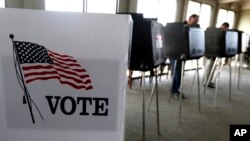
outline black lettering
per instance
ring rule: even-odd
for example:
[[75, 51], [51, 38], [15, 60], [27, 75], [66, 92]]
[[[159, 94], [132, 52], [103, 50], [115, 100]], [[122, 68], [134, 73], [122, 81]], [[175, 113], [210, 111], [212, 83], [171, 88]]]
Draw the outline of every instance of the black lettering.
[[82, 105], [82, 113], [81, 111], [80, 115], [89, 115], [89, 113], [87, 111], [87, 100], [91, 106], [92, 102], [92, 98], [86, 97], [78, 97], [77, 99], [77, 103], [78, 105], [81, 101]]
[[107, 116], [108, 115], [108, 111], [107, 107], [104, 106], [108, 106], [108, 98], [93, 98], [93, 99], [95, 102], [95, 113], [93, 113], [93, 115], [98, 116]]
[[50, 109], [52, 113], [53, 114], [57, 113], [56, 112], [59, 100], [60, 99], [62, 98], [59, 96], [57, 96], [53, 97], [57, 100], [56, 101], [55, 105], [53, 105], [52, 100], [53, 96], [45, 96], [48, 102]]
[[[72, 115], [76, 110], [76, 104], [75, 100], [71, 97], [67, 96], [67, 97], [62, 98], [60, 105], [62, 112], [66, 115]], [[67, 100], [71, 102], [71, 109], [68, 111], [66, 111], [65, 106], [66, 99]]]

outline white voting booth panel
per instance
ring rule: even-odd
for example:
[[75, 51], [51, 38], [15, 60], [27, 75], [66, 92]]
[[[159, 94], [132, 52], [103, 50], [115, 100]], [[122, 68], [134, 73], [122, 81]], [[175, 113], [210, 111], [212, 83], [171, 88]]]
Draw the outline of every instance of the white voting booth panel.
[[[0, 140], [3, 141], [105, 141], [122, 141], [124, 137], [124, 126], [126, 81], [127, 56], [129, 44], [132, 22], [130, 16], [125, 15], [91, 14], [41, 11], [31, 10], [9, 9], [0, 9], [0, 43], [1, 48], [0, 55]], [[10, 34], [14, 34], [14, 44], [9, 36]]]

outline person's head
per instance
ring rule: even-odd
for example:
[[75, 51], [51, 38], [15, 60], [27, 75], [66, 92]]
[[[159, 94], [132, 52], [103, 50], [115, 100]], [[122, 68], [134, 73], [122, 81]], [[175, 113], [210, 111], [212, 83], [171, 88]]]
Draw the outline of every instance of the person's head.
[[194, 14], [190, 16], [187, 22], [188, 25], [193, 26], [197, 25], [199, 21], [199, 15]]
[[223, 30], [228, 30], [229, 28], [229, 23], [225, 22], [220, 26], [222, 27], [219, 27]]

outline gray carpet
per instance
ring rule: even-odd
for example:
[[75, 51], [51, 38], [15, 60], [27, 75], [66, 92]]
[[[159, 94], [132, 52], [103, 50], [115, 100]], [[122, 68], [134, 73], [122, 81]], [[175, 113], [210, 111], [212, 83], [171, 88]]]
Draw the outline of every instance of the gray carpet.
[[[236, 83], [233, 87], [233, 95], [231, 103], [228, 99], [229, 87], [229, 76], [228, 68], [223, 68], [218, 91], [217, 104], [216, 108], [213, 107], [214, 93], [215, 89], [209, 88], [206, 95], [201, 95], [201, 113], [198, 112], [198, 105], [197, 101], [198, 97], [197, 92], [197, 83], [195, 82], [191, 95], [183, 101], [183, 106], [181, 124], [178, 124], [178, 116], [179, 100], [172, 99], [170, 104], [168, 103], [169, 93], [169, 88], [171, 85], [171, 79], [167, 79], [164, 75], [161, 82], [159, 82], [159, 93], [160, 115], [160, 129], [161, 135], [157, 136], [156, 119], [156, 109], [155, 94], [150, 109], [146, 114], [146, 141], [229, 141], [229, 124], [250, 124], [250, 70], [243, 69], [240, 90], [236, 90]], [[142, 141], [142, 98], [141, 89], [139, 81], [134, 80], [133, 85], [131, 90], [127, 90], [126, 122], [125, 137], [125, 141]], [[195, 71], [185, 72], [184, 81], [184, 93], [187, 94], [190, 85]], [[150, 85], [147, 77], [146, 84], [147, 106], [149, 100], [152, 84]], [[201, 70], [200, 79], [203, 75]], [[203, 88], [201, 86], [201, 93]]]

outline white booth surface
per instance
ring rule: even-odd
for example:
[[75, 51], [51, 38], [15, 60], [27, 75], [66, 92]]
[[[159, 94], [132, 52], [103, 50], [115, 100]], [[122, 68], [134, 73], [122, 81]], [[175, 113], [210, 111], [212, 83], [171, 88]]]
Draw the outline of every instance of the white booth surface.
[[[128, 54], [132, 23], [130, 16], [124, 15], [100, 14], [91, 14], [64, 12], [53, 12], [34, 10], [6, 9], [0, 9], [0, 49], [0, 141], [122, 141], [124, 138], [124, 126], [126, 82], [127, 56]], [[14, 43], [9, 36], [10, 34], [14, 35]]]

